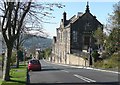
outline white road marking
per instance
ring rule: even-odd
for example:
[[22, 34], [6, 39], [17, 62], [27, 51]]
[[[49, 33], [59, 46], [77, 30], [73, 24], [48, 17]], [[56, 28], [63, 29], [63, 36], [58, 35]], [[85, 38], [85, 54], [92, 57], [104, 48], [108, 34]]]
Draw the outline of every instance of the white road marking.
[[76, 74], [74, 74], [74, 76], [83, 80], [87, 82], [97, 82], [94, 80], [90, 79], [86, 77], [81, 76]]
[[67, 73], [69, 73], [69, 72], [65, 70], [60, 70]]
[[64, 82], [62, 82], [58, 81], [54, 83], [59, 83], [57, 84], [62, 83]]

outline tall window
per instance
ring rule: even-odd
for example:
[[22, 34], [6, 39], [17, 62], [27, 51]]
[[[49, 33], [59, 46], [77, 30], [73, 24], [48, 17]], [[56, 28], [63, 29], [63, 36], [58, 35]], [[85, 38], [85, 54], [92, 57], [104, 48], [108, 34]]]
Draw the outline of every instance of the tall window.
[[90, 36], [84, 36], [84, 45], [88, 45], [89, 47], [90, 41]]
[[77, 31], [73, 31], [72, 35], [73, 33], [73, 42], [77, 42]]

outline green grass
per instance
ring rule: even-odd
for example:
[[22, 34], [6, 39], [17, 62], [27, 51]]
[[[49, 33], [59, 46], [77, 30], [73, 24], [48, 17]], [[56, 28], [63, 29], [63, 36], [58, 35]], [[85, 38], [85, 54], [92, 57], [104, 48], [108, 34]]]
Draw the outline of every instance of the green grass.
[[118, 69], [120, 65], [120, 59], [119, 54], [113, 54], [112, 56], [108, 58], [103, 60], [104, 61], [99, 61], [94, 64], [95, 67], [106, 69], [112, 69], [110, 70], [114, 69], [112, 70], [118, 70]]
[[0, 79], [0, 85], [2, 85], [2, 79]]
[[0, 55], [0, 62], [2, 62], [2, 55]]
[[26, 83], [26, 74], [27, 68], [26, 70], [26, 65], [20, 65], [20, 67], [18, 68], [12, 68], [10, 71], [10, 77], [11, 75], [10, 81], [0, 81], [1, 82], [3, 83], [0, 85], [25, 85]]

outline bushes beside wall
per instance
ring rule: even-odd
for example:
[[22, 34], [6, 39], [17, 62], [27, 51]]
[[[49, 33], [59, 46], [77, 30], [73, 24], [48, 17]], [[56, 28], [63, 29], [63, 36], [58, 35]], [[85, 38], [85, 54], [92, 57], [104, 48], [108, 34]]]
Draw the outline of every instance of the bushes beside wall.
[[118, 70], [118, 68], [120, 65], [120, 53], [114, 53], [113, 55], [108, 58], [105, 59], [101, 61], [96, 62], [94, 65], [95, 67], [107, 69], [111, 69]]

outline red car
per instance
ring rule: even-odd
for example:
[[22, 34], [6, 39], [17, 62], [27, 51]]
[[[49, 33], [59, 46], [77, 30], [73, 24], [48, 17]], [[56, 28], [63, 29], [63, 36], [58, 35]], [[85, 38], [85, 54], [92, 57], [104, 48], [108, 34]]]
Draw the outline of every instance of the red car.
[[40, 72], [41, 68], [41, 64], [39, 60], [35, 59], [31, 60], [29, 60], [28, 65], [28, 71], [33, 70], [31, 71], [35, 70], [39, 70]]

